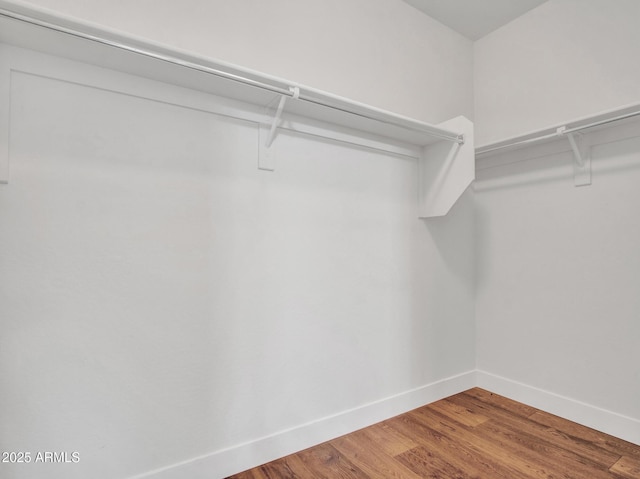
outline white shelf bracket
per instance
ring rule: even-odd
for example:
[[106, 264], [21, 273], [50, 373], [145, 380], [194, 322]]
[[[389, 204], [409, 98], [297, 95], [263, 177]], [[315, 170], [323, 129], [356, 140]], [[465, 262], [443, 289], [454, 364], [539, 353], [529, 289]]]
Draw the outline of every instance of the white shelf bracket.
[[574, 155], [574, 162], [573, 166], [574, 174], [574, 186], [586, 186], [591, 185], [591, 149], [587, 137], [581, 133], [577, 132], [565, 133], [566, 127], [561, 127], [557, 129], [558, 136], [562, 136], [566, 134]]
[[[279, 103], [272, 121], [270, 125], [260, 125], [259, 142], [259, 161], [258, 168], [267, 171], [275, 171], [275, 151], [273, 147], [273, 142], [275, 138], [278, 126], [280, 125], [282, 113], [288, 96], [282, 95], [280, 98]], [[297, 99], [300, 95], [300, 91], [299, 87], [290, 87], [293, 99]]]
[[463, 117], [458, 117], [438, 125], [441, 127], [462, 133], [464, 142], [442, 140], [425, 147], [422, 156], [418, 161], [419, 195], [419, 202], [418, 209], [420, 218], [428, 218], [446, 215], [451, 208], [462, 195], [475, 178], [475, 159], [473, 123]]

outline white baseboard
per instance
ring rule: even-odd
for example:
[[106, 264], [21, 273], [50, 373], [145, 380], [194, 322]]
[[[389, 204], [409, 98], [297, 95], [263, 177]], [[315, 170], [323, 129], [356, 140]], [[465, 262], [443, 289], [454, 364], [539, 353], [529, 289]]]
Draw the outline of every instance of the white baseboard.
[[640, 445], [640, 421], [569, 398], [483, 371], [478, 370], [468, 372], [448, 378], [349, 410], [245, 443], [140, 475], [130, 479], [208, 479], [223, 478], [349, 433], [476, 386], [628, 441]]
[[640, 445], [640, 421], [636, 419], [625, 416], [547, 391], [518, 382], [483, 371], [477, 370], [476, 375], [476, 386], [547, 412], [589, 427], [636, 444]]
[[349, 410], [261, 438], [187, 461], [140, 475], [130, 479], [209, 479], [222, 478], [245, 470], [349, 433], [471, 388], [475, 386], [476, 378], [475, 371], [470, 371], [465, 373], [448, 378]]

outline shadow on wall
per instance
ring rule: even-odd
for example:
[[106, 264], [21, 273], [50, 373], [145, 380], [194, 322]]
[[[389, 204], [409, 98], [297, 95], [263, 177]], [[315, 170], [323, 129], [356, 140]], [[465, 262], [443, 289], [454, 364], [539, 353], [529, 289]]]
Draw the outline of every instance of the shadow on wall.
[[473, 263], [473, 224], [474, 206], [473, 191], [470, 187], [465, 192], [445, 216], [419, 220], [427, 231], [437, 249], [444, 264], [454, 277], [467, 284], [472, 290], [474, 285], [469, 280], [469, 265]]
[[422, 361], [427, 360], [429, 364], [414, 364], [410, 367], [421, 367], [430, 373], [431, 377], [440, 379], [465, 372], [474, 368], [474, 299], [475, 283], [474, 218], [475, 212], [473, 193], [472, 189], [467, 190], [446, 216], [419, 220], [416, 227], [422, 233], [416, 236], [423, 244], [417, 244], [418, 257], [423, 261], [420, 268], [416, 268], [414, 284], [426, 285], [426, 291], [416, 291], [413, 298], [414, 318], [418, 318], [418, 324], [414, 325], [414, 336], [428, 335], [429, 350], [422, 356]]

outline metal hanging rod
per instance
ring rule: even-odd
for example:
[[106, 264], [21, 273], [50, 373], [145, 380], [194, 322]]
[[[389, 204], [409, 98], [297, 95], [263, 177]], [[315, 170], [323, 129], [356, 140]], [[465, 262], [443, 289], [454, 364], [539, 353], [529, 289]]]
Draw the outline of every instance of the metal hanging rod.
[[627, 119], [640, 116], [640, 110], [608, 118], [569, 128], [565, 126], [557, 128], [553, 132], [526, 139], [510, 141], [504, 143], [496, 146], [483, 147], [476, 149], [476, 155], [482, 155], [510, 148], [533, 144], [556, 138], [559, 138], [588, 129]]
[[292, 95], [288, 89], [258, 81], [191, 61], [141, 48], [132, 45], [73, 29], [7, 10], [0, 10], [0, 16], [8, 18], [69, 35], [85, 40], [112, 47], [158, 60], [171, 64], [194, 70], [242, 83], [251, 86], [283, 95]]
[[[296, 99], [384, 124], [402, 128], [459, 144], [464, 144], [464, 135], [365, 105], [308, 88], [304, 88], [312, 94], [301, 92], [299, 85], [278, 86], [205, 64], [206, 60], [198, 59], [191, 60], [177, 56], [170, 50], [166, 53], [161, 52], [167, 48], [155, 45], [137, 46], [133, 43], [146, 43], [138, 40], [128, 40], [123, 35], [110, 32], [105, 32], [122, 39], [106, 38], [104, 32], [90, 33], [73, 26], [66, 26], [56, 22], [57, 18], [25, 6], [20, 7], [28, 13], [21, 13], [2, 8], [0, 0], [0, 16], [100, 44], [174, 65], [208, 74], [287, 97], [293, 98], [295, 89], [299, 92], [295, 97]], [[63, 18], [62, 23], [75, 23]], [[37, 18], [38, 15], [49, 19]], [[286, 82], [279, 80], [281, 84]]]

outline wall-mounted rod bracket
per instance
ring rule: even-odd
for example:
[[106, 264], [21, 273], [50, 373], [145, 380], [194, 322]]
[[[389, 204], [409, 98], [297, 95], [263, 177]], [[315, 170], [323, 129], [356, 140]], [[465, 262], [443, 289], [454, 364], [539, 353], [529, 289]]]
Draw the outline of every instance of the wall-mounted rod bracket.
[[[260, 125], [259, 142], [259, 161], [258, 168], [264, 170], [271, 171], [275, 171], [275, 153], [272, 147], [276, 134], [277, 129], [280, 124], [283, 111], [288, 96], [283, 94], [280, 98], [275, 114], [270, 125]], [[289, 89], [292, 93], [291, 98], [295, 99], [299, 98], [300, 92], [299, 87], [291, 87]]]
[[566, 132], [566, 127], [563, 126], [557, 129], [558, 136], [562, 136], [566, 135], [574, 155], [574, 162], [573, 166], [574, 172], [574, 186], [584, 186], [591, 185], [591, 149], [587, 137], [581, 133], [577, 132]]
[[[279, 102], [276, 112], [272, 121], [271, 127], [265, 145], [268, 149], [271, 145], [275, 136], [276, 130], [280, 123], [281, 117], [288, 96], [282, 95]], [[290, 87], [290, 91], [292, 92], [292, 99], [299, 99], [300, 91], [299, 87]]]

